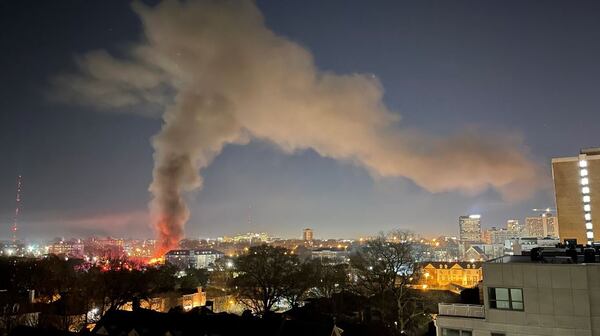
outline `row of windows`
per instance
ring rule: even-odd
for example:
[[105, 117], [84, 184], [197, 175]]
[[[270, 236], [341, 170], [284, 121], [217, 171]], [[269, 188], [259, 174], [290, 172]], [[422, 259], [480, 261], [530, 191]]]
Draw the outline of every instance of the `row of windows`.
[[[455, 329], [443, 328], [442, 331], [442, 336], [472, 336], [472, 331], [470, 330], [463, 330]], [[503, 333], [493, 332], [492, 331], [491, 336], [504, 336], [507, 335]]]

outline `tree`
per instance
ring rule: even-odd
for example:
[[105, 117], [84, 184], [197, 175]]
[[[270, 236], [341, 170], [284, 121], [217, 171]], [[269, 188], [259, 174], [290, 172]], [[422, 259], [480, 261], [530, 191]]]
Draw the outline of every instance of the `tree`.
[[[385, 311], [390, 308], [394, 311], [393, 318], [402, 332], [414, 328], [423, 315], [423, 310], [415, 291], [408, 286], [417, 272], [418, 263], [412, 235], [407, 232], [398, 231], [389, 235], [394, 239], [387, 239], [383, 234], [370, 241], [357, 252], [351, 256], [351, 264], [357, 280], [356, 289], [361, 293], [378, 298], [379, 304], [382, 314], [385, 320]], [[391, 298], [394, 302], [387, 302], [386, 298]]]
[[281, 247], [276, 247], [265, 245], [251, 247], [247, 254], [240, 256], [236, 259], [235, 264], [238, 275], [230, 281], [230, 286], [240, 301], [257, 314], [263, 315], [271, 311], [274, 305], [281, 300], [289, 289], [289, 282], [292, 277], [293, 271], [299, 264], [298, 257], [286, 249]]
[[349, 283], [349, 266], [346, 264], [335, 264], [335, 265], [324, 263], [319, 260], [314, 260], [315, 278], [314, 286], [311, 290], [311, 296], [318, 297], [324, 297], [330, 299], [334, 296], [333, 295], [342, 291], [348, 287]]
[[185, 275], [178, 279], [178, 287], [182, 289], [188, 289], [186, 290], [195, 289], [198, 287], [203, 287], [207, 285], [209, 275], [207, 269], [201, 269], [189, 268], [185, 270]]
[[313, 261], [309, 260], [298, 264], [287, 272], [286, 277], [284, 280], [285, 287], [283, 291], [283, 296], [292, 308], [296, 308], [300, 306], [300, 304], [306, 297], [310, 289], [316, 286], [318, 280], [317, 278], [318, 264]]

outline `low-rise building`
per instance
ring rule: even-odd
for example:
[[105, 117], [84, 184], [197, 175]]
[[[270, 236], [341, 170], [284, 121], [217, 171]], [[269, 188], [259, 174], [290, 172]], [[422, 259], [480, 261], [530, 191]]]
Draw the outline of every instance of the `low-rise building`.
[[419, 282], [419, 285], [428, 289], [452, 290], [457, 286], [461, 288], [468, 288], [475, 287], [482, 279], [482, 273], [481, 262], [475, 262], [471, 263], [467, 262], [431, 262], [423, 264], [425, 265], [422, 269], [422, 275]]
[[346, 249], [342, 248], [317, 248], [312, 250], [311, 251], [311, 259], [319, 259], [323, 262], [334, 264], [347, 263], [349, 262], [349, 253]]
[[190, 250], [171, 250], [165, 254], [165, 261], [182, 269], [189, 268], [193, 268], [198, 269], [202, 268], [209, 269], [213, 266], [215, 261], [220, 258], [224, 257], [224, 253], [213, 249], [194, 249]]

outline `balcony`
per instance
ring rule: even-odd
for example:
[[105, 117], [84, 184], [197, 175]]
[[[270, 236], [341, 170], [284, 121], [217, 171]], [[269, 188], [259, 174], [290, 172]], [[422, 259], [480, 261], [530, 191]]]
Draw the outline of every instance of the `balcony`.
[[447, 304], [442, 303], [438, 304], [439, 316], [451, 316], [471, 318], [485, 318], [485, 313], [483, 305], [462, 304]]

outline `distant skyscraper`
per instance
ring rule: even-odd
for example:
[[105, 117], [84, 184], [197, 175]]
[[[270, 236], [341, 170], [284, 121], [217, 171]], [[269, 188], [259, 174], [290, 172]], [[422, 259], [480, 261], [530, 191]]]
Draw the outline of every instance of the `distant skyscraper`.
[[312, 241], [313, 239], [313, 230], [310, 228], [305, 228], [303, 231], [303, 239], [306, 241]]
[[482, 238], [481, 221], [481, 216], [475, 214], [467, 216], [459, 216], [459, 238], [461, 242], [481, 242]]
[[544, 232], [543, 222], [541, 216], [538, 216], [534, 217], [527, 217], [526, 216], [525, 223], [524, 235], [528, 237], [545, 237]]
[[523, 228], [519, 221], [520, 220], [512, 219], [508, 219], [507, 222], [506, 229], [510, 232], [516, 237], [521, 235], [523, 232]]
[[595, 234], [593, 222], [594, 216], [600, 216], [600, 148], [581, 149], [580, 155], [576, 157], [552, 158], [552, 169], [555, 191], [555, 196], [558, 214], [558, 233], [561, 239], [576, 239], [580, 242], [593, 242], [600, 234]]
[[509, 230], [505, 228], [497, 228], [493, 227], [489, 232], [490, 232], [490, 239], [489, 243], [492, 244], [504, 244], [506, 240], [517, 237], [515, 232]]
[[531, 237], [558, 237], [558, 222], [557, 218], [553, 213], [549, 212], [545, 212], [535, 217], [526, 217], [526, 224], [524, 230], [524, 236]]

